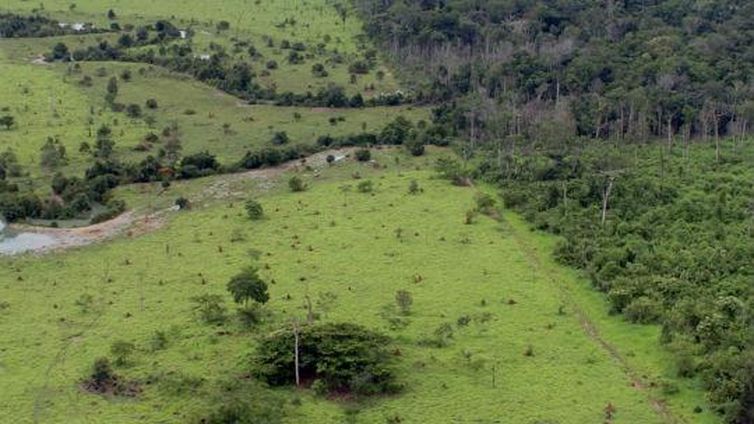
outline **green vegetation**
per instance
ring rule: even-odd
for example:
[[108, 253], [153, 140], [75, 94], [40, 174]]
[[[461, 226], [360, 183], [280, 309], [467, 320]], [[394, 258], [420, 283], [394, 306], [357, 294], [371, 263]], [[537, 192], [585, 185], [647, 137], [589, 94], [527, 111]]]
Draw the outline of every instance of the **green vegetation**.
[[[482, 215], [471, 225], [462, 225], [465, 211], [478, 205], [476, 190], [436, 179], [430, 169], [438, 153], [415, 159], [406, 153], [377, 151], [372, 155], [379, 168], [353, 160], [294, 175], [312, 182], [306, 192], [290, 193], [286, 185], [290, 175], [280, 175], [272, 188], [258, 181], [221, 176], [175, 183], [170, 189], [206, 205], [171, 215], [164, 229], [149, 234], [40, 258], [32, 256], [5, 259], [0, 275], [0, 297], [9, 304], [0, 319], [2, 345], [13, 346], [22, 333], [35, 349], [13, 349], [3, 360], [12, 406], [1, 413], [18, 421], [30, 416], [34, 403], [41, 402], [40, 417], [75, 417], [80, 407], [86, 407], [95, 421], [126, 422], [136, 409], [148, 420], [183, 421], [241, 410], [259, 411], [260, 405], [228, 405], [215, 397], [223, 389], [233, 398], [246, 389], [274, 405], [278, 395], [284, 398], [284, 422], [331, 422], [351, 416], [358, 422], [381, 422], [392, 416], [408, 421], [442, 421], [447, 418], [494, 420], [504, 411], [515, 423], [534, 420], [576, 423], [602, 420], [607, 404], [615, 405], [615, 422], [664, 423], [650, 403], [661, 398], [671, 413], [696, 422], [714, 422], [694, 381], [676, 378], [668, 357], [661, 351], [655, 327], [633, 325], [611, 316], [578, 276], [546, 259], [552, 241], [530, 234], [513, 215], [500, 222]], [[390, 337], [391, 371], [404, 390], [399, 394], [356, 403], [335, 401], [315, 395], [314, 390], [273, 392], [263, 387], [249, 387], [237, 378], [256, 369], [242, 353], [255, 353], [260, 340], [282, 328], [290, 338], [294, 318], [305, 332], [310, 318], [315, 326], [350, 322]], [[117, 377], [136, 384], [141, 393], [130, 403], [80, 395], [71, 383], [87, 375], [93, 359], [107, 355], [117, 339], [137, 346]], [[226, 311], [232, 299], [226, 283], [250, 262], [257, 267], [270, 292], [264, 319], [250, 328]], [[375, 183], [374, 196], [348, 196], [342, 189], [356, 172]], [[583, 328], [579, 308], [585, 308], [611, 348], [607, 350]], [[200, 200], [205, 186], [221, 183], [240, 198]], [[249, 221], [243, 205], [250, 194], [265, 205], [265, 220]], [[83, 293], [94, 293], [90, 313], [82, 313], [76, 302]], [[28, 381], [44, 381], [44, 387], [29, 397]], [[410, 195], [406, 189], [413, 180], [423, 188], [421, 195]], [[66, 362], [56, 362], [57, 351], [66, 348]], [[660, 388], [672, 384], [678, 393], [667, 394]], [[126, 195], [131, 188], [122, 187], [114, 195]], [[40, 314], [51, 318], [39, 321], [29, 318]], [[44, 370], [52, 364], [53, 371], [44, 379]], [[29, 297], [28, 291], [48, 294]], [[416, 409], [417, 403], [436, 406]], [[558, 386], [558, 396], [547, 395]], [[613, 350], [626, 362], [617, 362]], [[705, 412], [692, 413], [697, 405]]]
[[748, 144], [752, 114], [750, 5], [739, 1], [523, 1], [231, 0], [222, 3], [82, 0], [77, 2], [8, 0], [0, 12], [0, 247], [29, 244], [30, 253], [0, 259], [0, 416], [11, 422], [96, 422], [283, 423], [316, 422], [381, 423], [431, 422], [751, 424], [754, 414], [754, 295], [748, 282], [752, 274], [752, 148]]
[[480, 2], [461, 0], [385, 1], [381, 0], [353, 0], [365, 21], [366, 32], [379, 44], [415, 87], [415, 99], [444, 102], [444, 121], [472, 141], [502, 142], [507, 138], [559, 143], [576, 135], [600, 139], [645, 140], [652, 137], [739, 136], [750, 134], [754, 110], [751, 82], [754, 33], [749, 24], [754, 16], [754, 6], [749, 2], [722, 0], [703, 2], [676, 0], [585, 2], [581, 0], [542, 1], [530, 0], [491, 0]]
[[[717, 163], [714, 148], [706, 146], [691, 149], [635, 146], [629, 148], [597, 147], [566, 150], [557, 155], [532, 155], [519, 162], [514, 174], [505, 172], [507, 167], [484, 166], [484, 177], [503, 182], [506, 205], [520, 209], [538, 228], [563, 236], [555, 252], [561, 262], [586, 270], [594, 287], [606, 294], [613, 313], [622, 313], [630, 322], [662, 324], [661, 342], [676, 355], [676, 373], [685, 379], [699, 376], [706, 386], [716, 410], [730, 422], [744, 422], [754, 408], [750, 401], [752, 376], [745, 373], [751, 367], [752, 325], [747, 316], [753, 297], [747, 281], [750, 270], [752, 218], [749, 207], [752, 191], [749, 162], [752, 158], [751, 148], [725, 143], [724, 161]], [[727, 152], [736, 148], [735, 156]]]

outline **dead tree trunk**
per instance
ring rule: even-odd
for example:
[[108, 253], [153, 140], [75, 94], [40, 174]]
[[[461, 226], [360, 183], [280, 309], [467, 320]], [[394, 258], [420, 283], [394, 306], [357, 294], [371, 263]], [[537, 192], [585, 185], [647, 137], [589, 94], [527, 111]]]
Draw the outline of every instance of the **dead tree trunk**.
[[601, 214], [601, 224], [603, 227], [606, 221], [609, 198], [614, 182], [615, 176], [608, 176], [608, 180], [607, 185], [604, 190], [603, 193], [602, 216]]
[[298, 321], [294, 320], [293, 324], [294, 342], [294, 356], [295, 378], [295, 383], [298, 388], [300, 385], [300, 381], [299, 358], [299, 342], [300, 344], [299, 335], [299, 330]]

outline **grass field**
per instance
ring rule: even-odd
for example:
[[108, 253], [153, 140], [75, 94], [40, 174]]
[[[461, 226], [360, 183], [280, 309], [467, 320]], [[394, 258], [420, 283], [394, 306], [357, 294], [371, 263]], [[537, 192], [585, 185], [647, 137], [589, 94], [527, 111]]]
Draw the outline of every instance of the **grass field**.
[[[350, 94], [361, 93], [365, 96], [398, 90], [399, 85], [389, 68], [379, 64], [367, 74], [358, 76], [355, 84], [351, 83], [348, 68], [349, 64], [362, 58], [369, 44], [361, 36], [361, 23], [348, 11], [344, 22], [331, 3], [325, 0], [303, 1], [270, 1], [262, 2], [240, 1], [223, 2], [221, 9], [207, 3], [198, 8], [192, 1], [162, 3], [155, 4], [145, 1], [114, 2], [110, 4], [96, 1], [78, 2], [72, 11], [69, 2], [45, 2], [42, 10], [38, 4], [22, 1], [12, 1], [0, 7], [0, 11], [27, 12], [35, 11], [62, 22], [80, 22], [93, 23], [102, 28], [110, 27], [106, 12], [111, 8], [119, 15], [115, 22], [134, 25], [152, 24], [158, 19], [167, 19], [184, 29], [191, 29], [194, 34], [190, 42], [195, 54], [209, 54], [211, 44], [223, 46], [235, 59], [251, 63], [263, 86], [275, 86], [280, 91], [291, 91], [297, 93], [314, 92], [330, 83], [341, 84]], [[0, 41], [0, 50], [5, 50], [5, 57], [18, 61], [27, 61], [49, 51], [56, 42], [65, 42], [72, 50], [106, 40], [115, 45], [118, 34], [94, 34], [88, 35]], [[304, 63], [291, 65], [287, 60], [288, 50], [279, 48], [284, 40], [291, 43], [302, 42], [307, 46]], [[235, 43], [241, 41], [253, 45], [262, 57], [251, 61], [245, 48], [234, 49]], [[312, 76], [311, 68], [316, 63], [322, 63], [328, 71], [328, 77], [317, 78]], [[260, 75], [269, 60], [277, 61], [278, 69], [268, 70], [269, 76]], [[215, 28], [220, 19], [230, 22], [230, 30], [220, 32]], [[333, 60], [334, 56], [340, 56], [343, 62]], [[378, 71], [382, 71], [384, 77], [377, 78]], [[268, 45], [267, 38], [271, 40], [272, 46]]]
[[[283, 184], [252, 180], [238, 181], [236, 189], [262, 200], [268, 217], [259, 223], [247, 220], [238, 200], [213, 201], [191, 212], [175, 214], [163, 230], [144, 236], [47, 256], [6, 259], [0, 269], [0, 299], [10, 304], [0, 315], [1, 374], [6, 384], [0, 413], [14, 422], [80, 422], [85, 414], [88, 422], [186, 422], [207, 407], [205, 400], [221, 380], [247, 372], [246, 354], [252, 351], [255, 339], [232, 323], [221, 329], [198, 323], [190, 312], [189, 297], [205, 292], [226, 295], [224, 282], [245, 264], [268, 267], [263, 277], [277, 282], [271, 286], [270, 317], [260, 334], [286, 322], [287, 317], [306, 314], [301, 305], [307, 291], [316, 300], [329, 293], [336, 300], [320, 310], [324, 321], [354, 321], [392, 334], [401, 353], [399, 374], [408, 387], [403, 394], [354, 405], [283, 391], [283, 397], [303, 397], [301, 404], [286, 406], [289, 422], [341, 422], [347, 415], [357, 422], [380, 423], [397, 415], [405, 422], [449, 422], [572, 423], [601, 422], [606, 404], [616, 405], [615, 423], [670, 423], [653, 410], [649, 399], [667, 399], [670, 411], [687, 422], [715, 422], [707, 415], [690, 413], [694, 406], [704, 404], [699, 392], [679, 382], [680, 393], [664, 396], [660, 382], [675, 383], [659, 347], [655, 328], [629, 325], [604, 313], [605, 306], [575, 274], [548, 261], [552, 239], [530, 233], [516, 216], [506, 214], [502, 223], [483, 216], [474, 225], [464, 225], [464, 212], [473, 206], [475, 189], [454, 187], [434, 178], [428, 168], [433, 156], [412, 163], [407, 156], [383, 153], [376, 156], [388, 168], [380, 170], [358, 163], [341, 164], [314, 178], [312, 173], [301, 174], [312, 186], [306, 193], [289, 193]], [[130, 378], [151, 382], [137, 399], [124, 401], [86, 394], [77, 385], [95, 358], [107, 354], [112, 342], [119, 339], [135, 342], [139, 350], [132, 365], [117, 370]], [[399, 288], [413, 292], [414, 305], [407, 328], [393, 331], [381, 314]], [[583, 329], [576, 307], [588, 313], [603, 336], [642, 378], [659, 386], [637, 389], [621, 363]], [[416, 343], [446, 321], [455, 329], [450, 345], [444, 348], [421, 347]], [[376, 183], [375, 195], [342, 190], [355, 171]], [[148, 352], [149, 339], [158, 329], [170, 335], [167, 350]], [[170, 387], [189, 377], [204, 382], [186, 392], [172, 393]], [[85, 293], [94, 297], [92, 310], [84, 313], [76, 303]], [[197, 180], [176, 190], [194, 194], [209, 181]], [[408, 183], [415, 178], [425, 192], [415, 196], [407, 194]], [[469, 327], [458, 327], [456, 320], [465, 314], [473, 318]], [[491, 385], [493, 364], [497, 383]]]
[[[67, 149], [70, 164], [62, 170], [72, 173], [81, 173], [92, 161], [90, 154], [79, 153], [79, 145], [85, 141], [93, 144], [97, 128], [102, 125], [111, 125], [116, 143], [116, 155], [122, 159], [137, 161], [149, 154], [155, 155], [159, 145], [151, 152], [137, 152], [132, 149], [150, 132], [159, 133], [165, 127], [174, 123], [179, 125], [184, 155], [206, 150], [216, 154], [223, 164], [238, 160], [247, 150], [270, 144], [274, 132], [285, 131], [293, 143], [314, 144], [320, 135], [329, 134], [335, 136], [357, 133], [364, 130], [377, 131], [387, 122], [401, 114], [414, 121], [427, 118], [427, 109], [406, 107], [384, 107], [361, 109], [339, 109], [282, 107], [244, 104], [236, 98], [185, 77], [167, 72], [159, 68], [136, 64], [108, 63], [83, 63], [79, 72], [69, 73], [65, 65], [54, 66], [0, 63], [4, 77], [0, 81], [0, 90], [8, 94], [0, 101], [18, 121], [17, 127], [10, 130], [0, 130], [0, 149], [12, 148], [34, 178], [43, 175], [39, 162], [39, 151], [48, 136], [58, 137]], [[130, 82], [119, 83], [119, 102], [141, 104], [145, 115], [155, 118], [150, 127], [143, 119], [130, 119], [125, 114], [111, 112], [104, 102], [105, 86], [110, 77], [120, 75], [124, 69], [131, 69], [133, 77]], [[148, 98], [155, 98], [160, 106], [153, 112], [143, 106]], [[92, 77], [94, 85], [85, 88], [78, 83], [86, 74]], [[99, 68], [106, 70], [104, 76], [96, 76]], [[343, 117], [333, 125], [329, 120]]]
[[[136, 162], [152, 152], [136, 152], [132, 149], [150, 132], [158, 133], [173, 122], [179, 125], [184, 155], [209, 150], [223, 163], [235, 162], [248, 150], [268, 144], [274, 132], [285, 131], [294, 143], [312, 144], [324, 133], [336, 136], [365, 131], [376, 131], [400, 113], [415, 121], [428, 118], [428, 111], [406, 107], [330, 110], [322, 108], [279, 108], [272, 106], [249, 106], [237, 99], [187, 77], [147, 65], [104, 62], [83, 62], [78, 69], [66, 64], [46, 64], [33, 61], [61, 41], [74, 50], [106, 40], [113, 44], [119, 34], [85, 34], [57, 37], [9, 39], [0, 40], [0, 93], [0, 109], [16, 118], [17, 125], [9, 131], [0, 130], [0, 150], [13, 149], [28, 176], [21, 183], [45, 188], [52, 173], [79, 174], [92, 163], [91, 155], [78, 152], [82, 142], [93, 143], [96, 130], [101, 125], [111, 125], [116, 143], [116, 158]], [[381, 65], [367, 75], [359, 75], [356, 85], [349, 82], [348, 64], [363, 54], [363, 41], [357, 41], [361, 24], [354, 18], [346, 17], [345, 24], [330, 3], [320, 0], [311, 2], [223, 2], [222, 9], [206, 4], [199, 8], [189, 2], [182, 5], [135, 1], [106, 4], [94, 1], [78, 2], [73, 9], [70, 2], [46, 2], [42, 4], [16, 0], [0, 6], [0, 12], [41, 13], [63, 22], [93, 22], [102, 27], [108, 27], [107, 11], [113, 8], [122, 24], [151, 24], [158, 19], [169, 19], [196, 32], [192, 44], [198, 53], [208, 49], [211, 42], [223, 46], [240, 61], [249, 61], [246, 53], [232, 51], [234, 41], [250, 41], [264, 57], [252, 65], [258, 74], [267, 60], [274, 59], [280, 64], [270, 75], [257, 78], [264, 86], [275, 85], [279, 91], [310, 92], [333, 82], [343, 85], [349, 93], [362, 92], [366, 97], [384, 91], [394, 91], [398, 86], [389, 70]], [[141, 105], [146, 118], [130, 119], [123, 113], [111, 112], [104, 101], [105, 87], [110, 77], [118, 77], [126, 69], [132, 70], [131, 82], [120, 81], [118, 103]], [[66, 148], [69, 163], [56, 170], [43, 170], [39, 165], [40, 149], [48, 137], [57, 137]], [[305, 42], [311, 49], [328, 35], [324, 54], [308, 52], [305, 64], [291, 65], [284, 59], [288, 52], [279, 48], [281, 40]], [[330, 74], [327, 78], [313, 78], [310, 67], [317, 62], [324, 62]], [[215, 24], [222, 19], [231, 20], [231, 30], [216, 31]], [[341, 64], [326, 61], [335, 52], [345, 55], [345, 61]], [[156, 99], [160, 107], [154, 111], [143, 105], [148, 98]], [[86, 86], [79, 83], [86, 76], [91, 77], [94, 85]], [[272, 38], [275, 47], [268, 47], [261, 36]], [[376, 78], [376, 69], [384, 70], [382, 81]]]

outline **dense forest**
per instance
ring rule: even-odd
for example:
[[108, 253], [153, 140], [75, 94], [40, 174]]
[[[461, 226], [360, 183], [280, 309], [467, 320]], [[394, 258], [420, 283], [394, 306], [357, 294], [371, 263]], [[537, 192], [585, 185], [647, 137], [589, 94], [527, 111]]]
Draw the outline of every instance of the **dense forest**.
[[455, 101], [462, 112], [456, 126], [474, 142], [513, 136], [554, 141], [566, 135], [641, 140], [651, 137], [716, 137], [748, 134], [753, 113], [751, 76], [754, 40], [754, 3], [738, 0], [703, 1], [681, 0], [633, 0], [615, 1], [548, 0], [542, 1], [520, 0], [356, 0], [356, 4], [366, 21], [366, 32], [381, 43], [385, 51], [415, 84], [416, 96], [428, 102]]

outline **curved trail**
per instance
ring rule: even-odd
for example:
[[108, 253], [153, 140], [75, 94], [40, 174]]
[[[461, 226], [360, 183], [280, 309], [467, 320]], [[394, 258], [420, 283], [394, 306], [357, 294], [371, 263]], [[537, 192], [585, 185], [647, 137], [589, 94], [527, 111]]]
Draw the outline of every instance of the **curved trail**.
[[[40, 254], [83, 246], [108, 240], [124, 234], [130, 237], [141, 235], [154, 231], [162, 227], [171, 213], [176, 211], [176, 208], [167, 208], [159, 211], [140, 214], [133, 210], [129, 210], [110, 220], [100, 223], [82, 227], [70, 228], [58, 228], [42, 227], [20, 224], [12, 224], [8, 227], [16, 232], [43, 234], [52, 237], [55, 243], [30, 252]], [[274, 180], [286, 171], [297, 170], [304, 166], [310, 166], [315, 173], [327, 165], [326, 156], [347, 157], [355, 148], [345, 148], [323, 151], [298, 160], [287, 162], [278, 166], [258, 169], [232, 174], [221, 175], [205, 187], [196, 198], [189, 199], [196, 204], [209, 200], [216, 200], [244, 194], [239, 192], [233, 192], [230, 188], [233, 183], [251, 179], [259, 181], [262, 190], [270, 190], [275, 184]]]
[[653, 410], [666, 424], [687, 424], [686, 420], [675, 415], [668, 407], [664, 400], [656, 398], [648, 389], [648, 384], [637, 369], [633, 367], [617, 348], [602, 336], [594, 323], [588, 315], [572, 297], [567, 287], [555, 280], [551, 271], [541, 260], [539, 251], [520, 234], [520, 230], [506, 222], [506, 227], [519, 247], [525, 259], [533, 270], [540, 270], [548, 282], [557, 288], [563, 303], [575, 313], [585, 334], [614, 360], [619, 364], [634, 388], [644, 393]]

